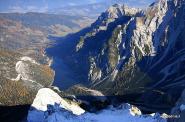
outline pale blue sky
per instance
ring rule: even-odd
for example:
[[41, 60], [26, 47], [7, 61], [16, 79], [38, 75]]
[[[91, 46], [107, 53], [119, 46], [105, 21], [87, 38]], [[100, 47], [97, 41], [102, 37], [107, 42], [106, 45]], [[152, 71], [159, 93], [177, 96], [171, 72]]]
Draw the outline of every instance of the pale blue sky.
[[75, 5], [88, 4], [102, 2], [106, 2], [104, 3], [111, 2], [115, 2], [113, 3], [119, 2], [126, 3], [132, 6], [141, 7], [146, 6], [152, 3], [155, 0], [0, 0], [0, 12], [27, 12], [31, 11], [38, 12], [46, 12], [55, 8], [63, 7], [64, 6]]

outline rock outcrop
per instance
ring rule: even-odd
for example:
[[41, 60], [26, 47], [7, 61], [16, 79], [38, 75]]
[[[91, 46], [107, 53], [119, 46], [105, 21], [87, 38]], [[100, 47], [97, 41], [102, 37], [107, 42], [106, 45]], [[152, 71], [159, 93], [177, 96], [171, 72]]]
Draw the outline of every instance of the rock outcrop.
[[166, 119], [162, 118], [159, 114], [146, 115], [142, 115], [139, 109], [135, 107], [128, 104], [124, 104], [116, 108], [110, 106], [110, 107], [97, 113], [90, 113], [85, 111], [75, 103], [72, 101], [66, 100], [62, 98], [56, 93], [50, 89], [46, 88], [42, 88], [44, 89], [40, 89], [36, 96], [36, 97], [28, 114], [27, 121], [30, 122], [46, 122], [44, 121], [51, 122], [61, 122], [65, 121], [70, 122], [83, 122], [81, 121], [88, 122], [95, 122], [93, 121], [100, 122], [113, 122], [111, 121], [118, 122], [122, 121], [131, 122], [166, 122]]
[[[154, 108], [161, 107], [166, 110], [173, 106], [184, 88], [184, 74], [185, 69], [184, 64], [185, 58], [184, 23], [185, 25], [184, 16], [184, 0], [159, 0], [152, 4], [145, 10], [135, 9], [119, 5], [114, 5], [101, 15], [96, 22], [92, 24], [90, 28], [65, 38], [62, 43], [58, 45], [57, 49], [60, 51], [60, 56], [56, 57], [61, 58], [66, 65], [73, 71], [79, 76], [75, 79], [93, 89], [99, 90], [105, 95], [131, 95], [132, 101], [140, 104], [141, 103], [147, 106], [151, 106]], [[150, 95], [156, 98], [155, 100], [151, 99]], [[138, 96], [136, 99], [135, 95]]]

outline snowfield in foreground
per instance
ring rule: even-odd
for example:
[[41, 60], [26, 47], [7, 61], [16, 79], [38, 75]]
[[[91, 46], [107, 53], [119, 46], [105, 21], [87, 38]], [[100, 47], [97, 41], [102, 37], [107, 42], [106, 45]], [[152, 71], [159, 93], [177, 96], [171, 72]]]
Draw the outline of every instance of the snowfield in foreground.
[[48, 88], [42, 88], [44, 89], [40, 89], [36, 96], [36, 97], [28, 114], [27, 118], [28, 122], [166, 122], [166, 120], [162, 118], [161, 118], [159, 114], [147, 115], [141, 115], [141, 112], [136, 108], [128, 104], [124, 104], [117, 108], [110, 107], [97, 113], [90, 113], [86, 112], [76, 104], [77, 103], [67, 101], [59, 96], [59, 95], [52, 90]]

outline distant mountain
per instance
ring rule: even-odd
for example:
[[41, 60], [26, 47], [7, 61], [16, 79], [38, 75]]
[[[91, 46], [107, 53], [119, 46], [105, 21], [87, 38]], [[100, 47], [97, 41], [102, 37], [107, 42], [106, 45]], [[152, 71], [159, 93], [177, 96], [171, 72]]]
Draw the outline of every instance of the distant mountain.
[[[109, 6], [118, 3], [116, 4], [120, 3], [123, 4], [123, 3], [133, 7], [141, 7], [143, 8], [147, 6], [151, 3], [155, 1], [156, 0], [144, 0], [140, 1], [136, 0], [80, 0], [82, 1], [74, 0], [67, 0], [69, 1], [63, 0], [57, 0], [54, 2], [51, 0], [44, 0], [38, 1], [32, 0], [26, 1], [28, 0], [19, 0], [15, 1], [11, 0], [1, 0], [0, 3], [1, 4], [3, 4], [4, 5], [0, 7], [0, 12], [6, 12], [10, 13], [15, 12], [23, 13], [30, 12], [36, 12], [47, 13], [51, 12], [51, 11], [55, 12], [59, 10], [65, 8], [68, 8], [69, 11], [71, 11], [70, 9], [74, 7], [80, 6], [84, 7], [84, 6], [90, 6], [90, 3], [93, 7], [93, 4], [101, 4], [101, 5], [103, 8], [97, 8], [101, 10], [105, 7], [105, 6]], [[80, 8], [79, 11], [83, 10], [84, 8]], [[102, 11], [101, 11], [102, 13], [105, 9]], [[56, 11], [52, 11], [54, 10], [56, 10]], [[64, 9], [66, 10], [68, 9]], [[74, 12], [76, 12], [75, 10]]]
[[[173, 106], [184, 88], [184, 76], [185, 72], [184, 61], [184, 32], [185, 28], [184, 17], [184, 0], [178, 0], [169, 1], [165, 0], [160, 0], [150, 5], [146, 10], [130, 8], [124, 5], [119, 5], [117, 4], [111, 7], [105, 12], [100, 15], [97, 21], [88, 28], [78, 33], [69, 36], [63, 39], [64, 40], [55, 47], [48, 49], [48, 54], [53, 57], [57, 64], [58, 59], [62, 60], [63, 64], [69, 69], [64, 71], [71, 71], [71, 74], [76, 74], [70, 76], [70, 82], [65, 79], [56, 79], [60, 77], [55, 76], [56, 85], [60, 86], [65, 89], [75, 84], [71, 83], [71, 79], [87, 86], [87, 87], [101, 91], [104, 95], [119, 95], [126, 96], [128, 95], [132, 102], [136, 104], [154, 109], [168, 109]], [[62, 87], [62, 83], [68, 83], [67, 87]], [[63, 67], [59, 70], [55, 67], [56, 71], [61, 71]]]
[[30, 13], [0, 13], [0, 19], [6, 19], [11, 20], [16, 22], [20, 22], [25, 26], [30, 28], [39, 30], [43, 31], [46, 35], [52, 34], [60, 36], [63, 36], [70, 33], [79, 31], [81, 29], [90, 25], [94, 20], [94, 19], [78, 15], [67, 15], [59, 14], [61, 15], [53, 14], [38, 13], [32, 12], [28, 12]]
[[99, 15], [101, 13], [107, 9], [108, 7], [112, 5], [112, 4], [99, 3], [96, 3], [92, 4], [82, 5], [70, 6], [66, 6], [59, 8], [49, 10], [49, 13], [59, 14], [70, 15], [75, 15], [84, 16], [92, 18], [97, 18]]
[[[141, 2], [141, 3], [136, 1], [136, 2], [132, 2], [123, 0], [104, 0], [94, 3], [85, 4], [79, 5], [68, 5], [58, 8], [48, 10], [49, 13], [61, 14], [70, 15], [76, 15], [85, 16], [93, 18], [97, 18], [100, 14], [101, 13], [105, 11], [106, 9], [115, 4], [124, 4], [130, 6], [141, 8], [145, 7], [150, 3], [154, 1], [152, 0], [153, 1], [149, 1], [145, 3], [146, 2]], [[136, 5], [135, 3], [136, 3], [138, 4]]]

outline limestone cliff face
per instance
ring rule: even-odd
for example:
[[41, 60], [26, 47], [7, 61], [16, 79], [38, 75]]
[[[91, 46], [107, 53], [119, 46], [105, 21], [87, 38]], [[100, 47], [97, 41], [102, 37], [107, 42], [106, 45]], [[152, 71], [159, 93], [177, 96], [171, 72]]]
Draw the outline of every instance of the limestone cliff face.
[[[72, 34], [70, 39], [64, 39], [63, 43], [56, 49], [60, 49], [61, 57], [66, 65], [68, 65], [77, 75], [77, 80], [89, 85], [87, 86], [100, 91], [106, 95], [133, 95], [135, 101], [149, 105], [153, 104], [158, 106], [159, 104], [165, 108], [172, 107], [184, 88], [185, 69], [184, 65], [185, 59], [184, 23], [184, 0], [173, 0], [169, 1], [165, 0], [159, 0], [152, 4], [145, 10], [135, 9], [120, 5], [114, 5], [101, 15], [96, 22], [92, 24], [90, 28], [83, 30], [74, 36]], [[150, 97], [155, 96], [155, 101]], [[136, 93], [139, 97], [135, 97]]]

